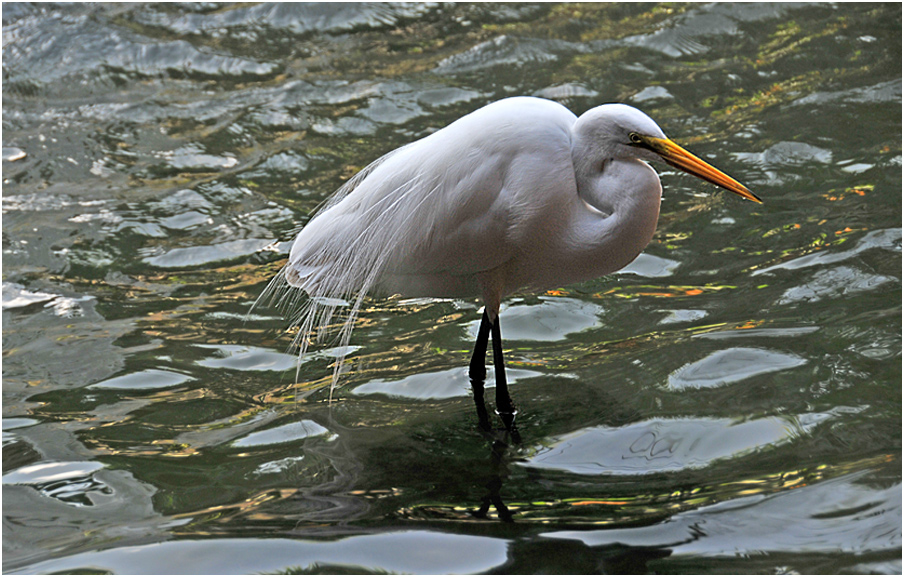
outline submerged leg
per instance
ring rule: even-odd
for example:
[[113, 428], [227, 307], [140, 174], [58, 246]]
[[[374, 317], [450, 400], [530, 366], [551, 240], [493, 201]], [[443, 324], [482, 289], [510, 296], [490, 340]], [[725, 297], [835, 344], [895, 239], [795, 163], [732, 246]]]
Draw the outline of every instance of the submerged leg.
[[492, 427], [486, 407], [484, 397], [484, 381], [471, 379], [471, 385], [474, 397], [474, 401], [478, 418], [478, 423], [480, 430], [488, 433], [492, 431]]

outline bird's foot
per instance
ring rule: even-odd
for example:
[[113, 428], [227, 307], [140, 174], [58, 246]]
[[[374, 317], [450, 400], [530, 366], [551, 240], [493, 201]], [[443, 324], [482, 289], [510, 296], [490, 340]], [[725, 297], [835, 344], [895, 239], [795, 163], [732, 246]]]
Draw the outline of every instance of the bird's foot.
[[515, 424], [515, 418], [518, 413], [518, 411], [512, 406], [510, 410], [505, 411], [497, 409], [495, 412], [499, 416], [503, 423], [506, 431], [511, 437], [512, 441], [516, 444], [520, 444], [522, 440]]

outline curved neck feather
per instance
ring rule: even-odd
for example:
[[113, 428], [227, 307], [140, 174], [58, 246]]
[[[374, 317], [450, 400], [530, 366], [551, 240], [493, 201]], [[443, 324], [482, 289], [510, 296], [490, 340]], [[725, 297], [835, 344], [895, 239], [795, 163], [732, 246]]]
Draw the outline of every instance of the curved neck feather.
[[646, 246], [652, 238], [658, 218], [661, 196], [661, 186], [654, 170], [642, 160], [607, 158], [604, 148], [588, 149], [576, 145], [573, 156], [577, 189], [580, 202], [576, 208], [569, 236], [569, 257], [580, 270], [581, 277], [589, 279], [616, 271], [630, 263]]

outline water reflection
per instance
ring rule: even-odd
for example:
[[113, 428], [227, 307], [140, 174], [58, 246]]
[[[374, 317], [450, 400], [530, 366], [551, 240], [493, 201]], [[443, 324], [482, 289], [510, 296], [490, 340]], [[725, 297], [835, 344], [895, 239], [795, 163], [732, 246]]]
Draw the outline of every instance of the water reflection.
[[309, 420], [290, 423], [269, 429], [253, 432], [232, 442], [232, 446], [239, 448], [246, 448], [272, 444], [293, 442], [310, 437], [329, 435], [329, 430], [313, 421]]
[[101, 464], [94, 462], [48, 462], [23, 467], [3, 475], [3, 485], [30, 485], [43, 495], [77, 507], [95, 505], [99, 495], [111, 495], [114, 491], [92, 473], [104, 468]]
[[[563, 341], [569, 335], [587, 330], [600, 325], [600, 320], [604, 315], [604, 310], [597, 305], [576, 299], [561, 297], [551, 297], [541, 296], [536, 303], [531, 299], [526, 302], [516, 298], [500, 308], [500, 317], [505, 319], [505, 341]], [[468, 331], [473, 338], [477, 336], [479, 320], [469, 324]]]
[[[352, 389], [351, 393], [355, 395], [386, 395], [392, 397], [409, 399], [434, 400], [470, 396], [473, 385], [468, 378], [466, 369], [460, 368], [452, 368], [444, 371], [417, 373], [407, 376], [400, 380], [389, 381], [382, 379], [373, 380]], [[506, 367], [506, 374], [509, 384], [514, 384], [521, 380], [539, 376], [540, 372], [521, 369], [514, 369]], [[491, 368], [489, 374], [492, 383], [493, 372]]]
[[682, 389], [723, 386], [756, 376], [798, 367], [807, 363], [806, 359], [790, 354], [749, 347], [735, 347], [717, 351], [698, 361], [686, 365], [669, 375], [668, 386], [674, 389]]
[[685, 471], [707, 467], [721, 459], [736, 459], [755, 452], [778, 447], [808, 433], [831, 416], [824, 414], [806, 414], [793, 418], [771, 417], [740, 422], [726, 419], [681, 419], [644, 421], [618, 428], [608, 427], [595, 427], [577, 431], [551, 440], [531, 457], [519, 464], [525, 467], [562, 470], [581, 475], [651, 475], [656, 473]]
[[[491, 506], [495, 508], [498, 518], [504, 522], [511, 523], [513, 519], [512, 513], [505, 504], [501, 494], [505, 479], [508, 475], [508, 465], [510, 446], [503, 440], [494, 440], [491, 444], [489, 472], [484, 483], [487, 493], [482, 499], [480, 508], [472, 513], [477, 518], [484, 519], [488, 518], [488, 514]], [[510, 431], [506, 430], [506, 435], [510, 434], [514, 442], [519, 444], [520, 440], [517, 436], [517, 430]], [[482, 412], [478, 408], [478, 413]]]
[[124, 375], [104, 380], [89, 386], [88, 389], [134, 390], [149, 390], [173, 387], [192, 380], [190, 376], [174, 372], [156, 369], [149, 369], [144, 371]]
[[[679, 513], [663, 524], [637, 528], [618, 528], [596, 531], [561, 531], [546, 533], [547, 537], [555, 539], [576, 539], [593, 548], [617, 543], [633, 547], [651, 547], [668, 548], [676, 555], [701, 555], [730, 558], [742, 551], [774, 554], [782, 552], [803, 552], [835, 555], [845, 551], [855, 553], [877, 547], [899, 547], [902, 541], [896, 516], [901, 514], [901, 486], [894, 485], [873, 494], [860, 484], [864, 473], [854, 473], [817, 485], [800, 485], [794, 491], [768, 496], [743, 497], [734, 501]], [[780, 520], [789, 518], [797, 520], [789, 527]], [[785, 535], [787, 539], [777, 540], [771, 537], [778, 533]], [[854, 535], [860, 536], [853, 543], [849, 538]], [[844, 502], [841, 507], [834, 504]]]
[[232, 345], [195, 345], [201, 348], [215, 351], [216, 357], [197, 361], [198, 365], [210, 368], [225, 369], [243, 371], [286, 371], [295, 367], [299, 361], [295, 356], [269, 351], [255, 347]]
[[847, 250], [837, 251], [818, 251], [818, 246], [811, 253], [775, 264], [771, 266], [753, 271], [752, 275], [776, 274], [780, 271], [791, 271], [806, 268], [827, 265], [848, 260], [868, 250], [879, 249], [900, 253], [902, 229], [898, 228], [870, 231], [856, 242], [855, 246]]
[[[146, 573], [167, 574], [176, 566], [183, 574], [222, 574], [290, 571], [294, 572], [397, 573], [427, 574], [442, 566], [452, 573], [464, 574], [488, 572], [506, 563], [508, 543], [502, 539], [418, 530], [368, 535], [364, 534], [332, 540], [241, 538], [172, 541], [147, 545], [116, 547], [102, 551], [77, 554], [61, 559], [42, 562], [24, 567], [23, 573], [69, 573], [89, 567], [120, 574]], [[410, 552], [399, 556], [398, 551]]]

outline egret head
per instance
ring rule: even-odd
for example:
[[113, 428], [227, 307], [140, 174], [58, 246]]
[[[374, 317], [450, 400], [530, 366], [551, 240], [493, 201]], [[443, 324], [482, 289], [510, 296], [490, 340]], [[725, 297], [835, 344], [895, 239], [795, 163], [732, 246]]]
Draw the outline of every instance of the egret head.
[[601, 153], [602, 158], [636, 158], [647, 161], [663, 161], [674, 167], [757, 203], [763, 202], [741, 183], [692, 154], [667, 138], [659, 126], [648, 116], [635, 108], [622, 104], [605, 104], [592, 109], [581, 115], [575, 123], [574, 132], [577, 139], [589, 144]]
[[631, 136], [632, 134], [661, 139], [666, 139], [664, 132], [651, 118], [639, 110], [624, 104], [603, 104], [587, 111], [577, 119], [573, 131], [577, 138], [597, 149], [607, 158], [639, 158], [643, 160], [660, 160], [653, 152], [637, 147]]

